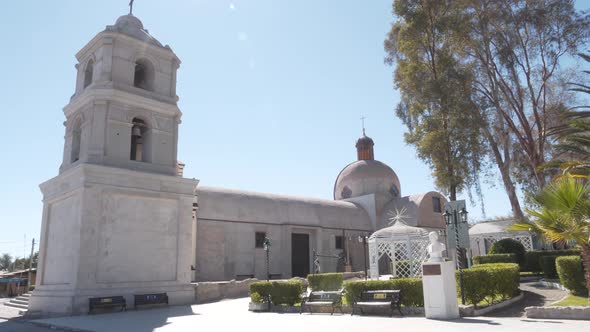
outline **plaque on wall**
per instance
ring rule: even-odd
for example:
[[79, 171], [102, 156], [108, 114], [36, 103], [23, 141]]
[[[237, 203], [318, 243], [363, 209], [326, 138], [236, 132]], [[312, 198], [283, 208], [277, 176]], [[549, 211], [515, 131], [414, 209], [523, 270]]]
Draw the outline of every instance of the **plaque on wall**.
[[423, 265], [423, 276], [436, 275], [441, 275], [441, 268], [439, 264], [427, 264]]

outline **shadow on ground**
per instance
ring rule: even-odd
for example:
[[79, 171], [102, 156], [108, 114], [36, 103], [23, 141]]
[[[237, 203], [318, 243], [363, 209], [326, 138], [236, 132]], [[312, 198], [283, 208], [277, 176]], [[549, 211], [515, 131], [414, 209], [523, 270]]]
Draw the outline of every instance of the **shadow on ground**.
[[[116, 327], [116, 331], [152, 331], [156, 329], [170, 324], [169, 318], [184, 316], [201, 315], [192, 311], [191, 306], [170, 306], [172, 307], [148, 309], [106, 314], [76, 316], [57, 318], [42, 319], [33, 321], [35, 325], [44, 327], [53, 328], [67, 327], [69, 329], [77, 329], [85, 331], [104, 331], [103, 322], [107, 321], [110, 327]], [[116, 332], [110, 328], [109, 328], [109, 331]]]

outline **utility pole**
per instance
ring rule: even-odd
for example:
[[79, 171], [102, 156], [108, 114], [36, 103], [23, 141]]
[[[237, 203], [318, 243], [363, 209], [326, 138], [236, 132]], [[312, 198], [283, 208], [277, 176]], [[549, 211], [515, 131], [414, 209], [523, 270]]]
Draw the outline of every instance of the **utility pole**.
[[29, 269], [28, 272], [27, 284], [27, 288], [24, 292], [28, 292], [31, 285], [31, 278], [32, 272], [31, 274], [32, 264], [33, 263], [32, 261], [34, 250], [35, 244], [35, 240], [33, 237], [32, 242], [32, 243], [30, 255]]

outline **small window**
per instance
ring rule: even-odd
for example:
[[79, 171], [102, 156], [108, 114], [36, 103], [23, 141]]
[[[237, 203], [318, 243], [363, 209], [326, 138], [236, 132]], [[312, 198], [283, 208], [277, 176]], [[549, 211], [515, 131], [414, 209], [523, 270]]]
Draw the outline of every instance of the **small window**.
[[84, 88], [88, 87], [92, 82], [93, 80], [93, 66], [94, 62], [91, 58], [87, 63], [84, 75]]
[[347, 186], [345, 186], [342, 190], [341, 195], [343, 199], [346, 199], [351, 197], [352, 195], [352, 190]]
[[343, 236], [335, 236], [335, 249], [344, 249], [343, 242]]
[[266, 233], [264, 232], [256, 232], [255, 235], [255, 248], [264, 248], [264, 241], [266, 237]]
[[442, 210], [441, 201], [439, 197], [432, 197], [433, 207], [433, 212], [440, 213], [442, 213]]
[[390, 192], [393, 197], [398, 197], [399, 195], [399, 190], [396, 185], [392, 185], [391, 189], [390, 187]]
[[71, 156], [71, 163], [73, 163], [79, 160], [80, 155], [81, 135], [81, 119], [77, 118], [74, 123], [74, 125], [72, 128], [72, 133]]

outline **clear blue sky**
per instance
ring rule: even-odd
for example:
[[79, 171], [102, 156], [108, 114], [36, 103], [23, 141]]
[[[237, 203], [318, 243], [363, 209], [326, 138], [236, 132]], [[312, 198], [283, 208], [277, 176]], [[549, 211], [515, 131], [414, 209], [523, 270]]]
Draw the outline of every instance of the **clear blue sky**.
[[[134, 13], [151, 33], [164, 44], [169, 44], [183, 62], [178, 75], [179, 105], [184, 114], [180, 130], [179, 159], [186, 163], [185, 176], [199, 179], [206, 185], [331, 199], [335, 179], [341, 169], [356, 158], [354, 143], [361, 133], [360, 115], [366, 116], [367, 134], [375, 140], [375, 158], [389, 164], [399, 175], [403, 195], [435, 189], [428, 167], [416, 158], [415, 151], [403, 142], [404, 127], [393, 113], [398, 97], [392, 85], [392, 68], [384, 64], [383, 40], [392, 22], [391, 0], [352, 1], [282, 0], [136, 0]], [[3, 77], [0, 81], [0, 95], [3, 124], [0, 143], [3, 158], [0, 167], [0, 251], [23, 257], [23, 238], [26, 233], [28, 255], [31, 237], [39, 238], [43, 200], [37, 185], [57, 175], [63, 152], [64, 120], [62, 109], [74, 92], [76, 53], [95, 35], [128, 11], [127, 0], [107, 0], [95, 1], [62, 0], [58, 1], [11, 1], [4, 3], [0, 12], [0, 35], [3, 45], [0, 55]], [[506, 215], [511, 210], [501, 187], [493, 188], [484, 189], [488, 216]], [[479, 207], [472, 205], [470, 217], [477, 220], [482, 216]]]

